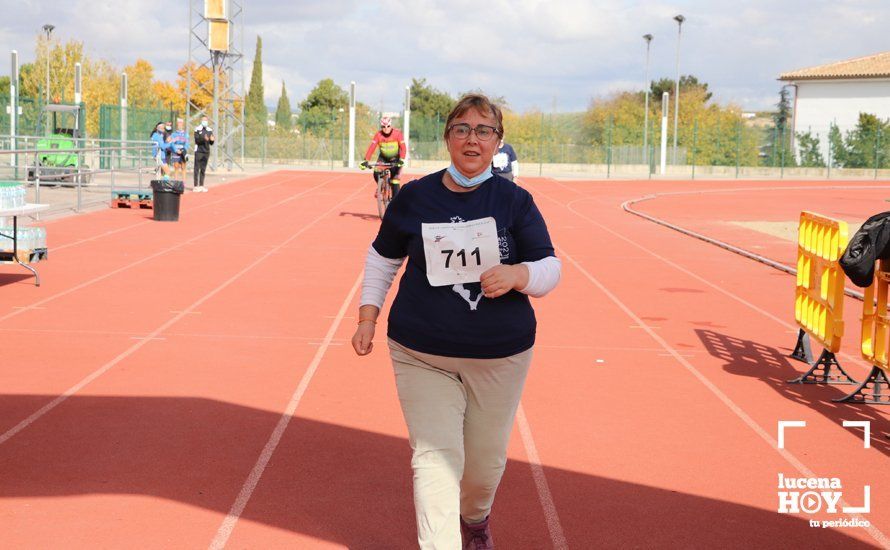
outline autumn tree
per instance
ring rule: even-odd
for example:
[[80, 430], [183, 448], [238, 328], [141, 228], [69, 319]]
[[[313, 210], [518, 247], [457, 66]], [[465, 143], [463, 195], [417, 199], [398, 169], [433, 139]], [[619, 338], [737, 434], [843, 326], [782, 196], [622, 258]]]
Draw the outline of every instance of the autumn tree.
[[161, 102], [155, 92], [154, 86], [154, 69], [150, 62], [143, 59], [138, 59], [133, 65], [127, 66], [124, 70], [128, 77], [128, 105], [135, 108], [157, 108]]

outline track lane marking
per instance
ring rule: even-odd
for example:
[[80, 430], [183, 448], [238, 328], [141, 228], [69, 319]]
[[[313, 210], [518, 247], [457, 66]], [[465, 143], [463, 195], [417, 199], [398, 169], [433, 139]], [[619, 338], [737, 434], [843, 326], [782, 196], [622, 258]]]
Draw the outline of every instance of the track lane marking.
[[13, 311], [0, 317], [1, 322], [29, 310], [37, 308], [47, 303], [125, 271], [168, 253], [191, 244], [207, 236], [232, 226], [299, 198], [314, 190], [322, 187], [342, 177], [341, 174], [290, 197], [222, 225], [172, 246], [108, 272], [47, 297], [32, 304]]
[[[0, 446], [45, 415], [57, 407], [70, 397], [110, 370], [116, 365], [139, 350], [149, 342], [157, 338], [167, 329], [233, 283], [272, 255], [274, 249], [262, 255], [231, 277], [194, 302], [185, 309], [167, 321], [150, 333], [144, 336], [125, 350], [45, 405], [0, 436]], [[337, 209], [351, 200], [366, 187], [362, 186], [347, 197], [317, 217], [311, 222], [305, 225], [278, 246], [283, 246], [289, 243]], [[325, 185], [338, 177], [335, 177], [320, 185]], [[279, 205], [287, 201], [282, 201]]]
[[362, 282], [364, 272], [360, 272], [351, 289], [343, 301], [337, 314], [330, 325], [327, 333], [290, 399], [284, 412], [281, 416], [244, 483], [236, 499], [209, 546], [210, 550], [219, 550], [225, 547], [241, 515], [246, 507], [283, 435], [295, 413], [298, 406], [328, 349], [332, 344], [335, 335]]
[[[778, 442], [738, 405], [697, 369], [681, 354], [672, 347], [602, 283], [592, 275], [571, 255], [561, 247], [555, 247], [559, 254], [566, 259], [586, 278], [640, 327], [671, 356], [711, 392], [719, 400], [775, 451], [804, 476], [814, 478], [818, 476], [792, 453], [778, 446]], [[537, 193], [574, 213], [606, 231], [637, 247], [669, 265], [690, 276], [781, 323], [785, 323], [767, 312], [676, 264], [626, 237], [616, 232], [571, 208], [572, 203], [587, 199], [583, 198], [564, 204], [538, 190]], [[872, 538], [884, 547], [890, 548], [890, 539], [870, 522], [869, 527], [864, 529]], [[851, 516], [864, 522], [868, 520], [859, 514]], [[850, 506], [842, 497], [840, 501], [844, 506]]]

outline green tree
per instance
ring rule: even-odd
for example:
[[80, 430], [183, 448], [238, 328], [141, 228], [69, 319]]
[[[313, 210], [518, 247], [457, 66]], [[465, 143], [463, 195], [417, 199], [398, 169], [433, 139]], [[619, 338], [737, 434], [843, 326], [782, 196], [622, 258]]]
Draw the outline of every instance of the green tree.
[[[694, 75], [681, 75], [680, 80], [680, 88], [681, 102], [683, 94], [687, 92], [698, 91], [703, 94], [705, 102], [710, 101], [713, 94], [708, 91], [708, 84], [700, 81]], [[668, 92], [672, 98], [675, 92], [675, 80], [668, 78], [663, 78], [657, 81], [652, 81], [650, 89], [650, 104], [653, 100], [659, 103], [664, 92]]]
[[806, 167], [824, 167], [825, 163], [821, 151], [819, 137], [809, 132], [802, 132], [797, 134], [797, 141], [799, 161], [799, 166]]
[[844, 144], [845, 154], [843, 167], [850, 168], [873, 168], [877, 162], [879, 166], [887, 156], [884, 150], [887, 146], [887, 137], [890, 133], [890, 121], [883, 121], [873, 114], [865, 113], [860, 113], [857, 125], [847, 133]]
[[0, 76], [0, 95], [7, 94], [9, 93], [11, 77], [7, 76]]
[[830, 125], [829, 136], [829, 148], [830, 156], [829, 160], [831, 165], [834, 166], [843, 167], [847, 161], [847, 153], [842, 133], [837, 125], [833, 123]]
[[276, 128], [282, 131], [290, 131], [292, 128], [292, 122], [291, 118], [292, 114], [290, 103], [287, 94], [284, 82], [282, 83], [281, 95], [278, 102], [275, 116]]
[[245, 113], [247, 132], [252, 135], [257, 135], [263, 133], [267, 127], [268, 111], [264, 102], [263, 72], [262, 55], [262, 41], [260, 36], [257, 36], [256, 49], [252, 68], [251, 81], [245, 104]]
[[428, 117], [434, 117], [438, 116], [444, 119], [453, 107], [456, 101], [448, 94], [438, 90], [427, 84], [425, 78], [418, 79], [414, 78], [410, 87], [411, 109], [412, 115]]
[[348, 109], [348, 93], [328, 77], [320, 81], [300, 105], [300, 114], [298, 120], [300, 127], [316, 135], [325, 135], [339, 109]]
[[[792, 117], [792, 109], [790, 95], [787, 88], [783, 86], [779, 92], [779, 100], [776, 104], [776, 110], [770, 115], [773, 122], [773, 126], [766, 135], [766, 140], [763, 150], [763, 163], [772, 166], [778, 166], [783, 163], [786, 167], [793, 161], [793, 157], [790, 153], [790, 144], [792, 140], [791, 130], [788, 124]], [[784, 152], [784, 161], [781, 159]]]

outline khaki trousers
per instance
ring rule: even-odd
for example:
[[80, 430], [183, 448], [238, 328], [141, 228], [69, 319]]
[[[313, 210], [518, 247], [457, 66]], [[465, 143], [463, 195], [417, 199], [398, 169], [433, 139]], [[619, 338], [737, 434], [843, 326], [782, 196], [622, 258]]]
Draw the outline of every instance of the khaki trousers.
[[389, 340], [399, 398], [408, 429], [412, 454], [414, 497], [420, 549], [453, 550], [461, 549], [460, 516], [468, 523], [477, 523], [488, 516], [506, 464], [507, 445], [532, 356], [532, 349], [510, 357], [495, 359], [454, 358], [420, 353]]

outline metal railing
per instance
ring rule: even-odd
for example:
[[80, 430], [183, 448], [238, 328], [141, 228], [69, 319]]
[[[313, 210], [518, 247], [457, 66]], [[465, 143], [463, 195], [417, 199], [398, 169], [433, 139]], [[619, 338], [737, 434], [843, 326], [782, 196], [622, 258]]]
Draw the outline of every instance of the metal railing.
[[[89, 139], [70, 139], [84, 145], [72, 148], [37, 147], [37, 143], [46, 138], [31, 136], [2, 136], [0, 140], [0, 179], [20, 182], [26, 186], [29, 202], [50, 204], [49, 213], [71, 210], [78, 212], [89, 206], [108, 202], [112, 197], [116, 187], [147, 189], [150, 180], [156, 169], [152, 151], [152, 143], [147, 141], [129, 141]], [[14, 142], [18, 148], [13, 149], [9, 147]]]

